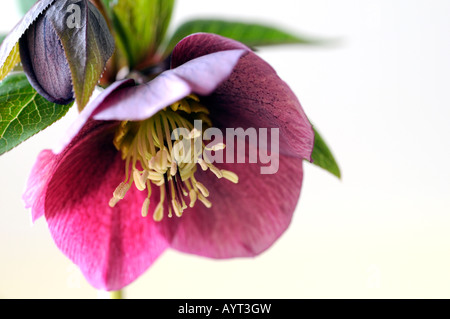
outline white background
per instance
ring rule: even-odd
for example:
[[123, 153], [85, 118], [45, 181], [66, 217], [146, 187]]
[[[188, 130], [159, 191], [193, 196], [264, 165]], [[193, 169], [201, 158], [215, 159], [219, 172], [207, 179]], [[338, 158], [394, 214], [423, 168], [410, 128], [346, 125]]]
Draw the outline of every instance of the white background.
[[[191, 17], [227, 17], [270, 22], [298, 33], [338, 40], [333, 46], [317, 47], [287, 46], [261, 50], [260, 55], [270, 63], [298, 95], [306, 112], [330, 144], [342, 168], [343, 176], [341, 181], [311, 165], [306, 165], [302, 196], [291, 227], [269, 251], [254, 259], [215, 261], [168, 251], [138, 280], [126, 289], [126, 296], [133, 298], [413, 298], [450, 298], [450, 153], [449, 148], [450, 120], [450, 2], [445, 0], [311, 1], [287, 0], [272, 1], [242, 0], [215, 1], [190, 0], [178, 2], [172, 28]], [[28, 174], [39, 151], [50, 147], [76, 115], [73, 111], [69, 116], [0, 159], [0, 298], [96, 298], [101, 295], [87, 284], [76, 268], [61, 254], [53, 243], [43, 219], [31, 226], [29, 213], [23, 208], [21, 197]], [[3, 0], [0, 6], [0, 29], [7, 32], [20, 18]]]

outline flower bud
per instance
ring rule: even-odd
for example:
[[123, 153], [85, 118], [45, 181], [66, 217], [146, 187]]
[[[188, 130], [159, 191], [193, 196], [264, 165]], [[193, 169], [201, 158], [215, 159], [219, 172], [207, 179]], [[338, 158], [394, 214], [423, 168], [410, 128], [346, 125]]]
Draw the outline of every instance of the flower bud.
[[68, 104], [74, 100], [74, 94], [72, 86], [71, 73], [61, 42], [49, 19], [44, 15], [38, 18], [22, 37], [20, 41], [20, 54], [23, 67], [30, 83], [38, 93], [51, 102], [59, 104]]
[[59, 104], [68, 104], [75, 100], [80, 110], [87, 104], [105, 68], [106, 63], [113, 54], [115, 46], [113, 37], [104, 18], [98, 9], [89, 0], [59, 0], [54, 2], [39, 15], [30, 25], [20, 38], [19, 43], [20, 56], [24, 71], [30, 83], [38, 93], [51, 102]]

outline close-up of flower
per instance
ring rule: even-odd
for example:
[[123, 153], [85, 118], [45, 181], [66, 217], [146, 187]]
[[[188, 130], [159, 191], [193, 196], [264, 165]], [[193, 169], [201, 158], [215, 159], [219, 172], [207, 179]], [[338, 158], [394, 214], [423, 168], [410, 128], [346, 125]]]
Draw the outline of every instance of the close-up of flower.
[[[0, 4], [0, 257], [0, 299], [146, 299], [146, 305], [159, 316], [209, 316], [265, 314], [283, 318], [304, 309], [296, 303], [281, 303], [282, 299], [323, 299], [450, 298], [450, 231], [450, 173], [448, 143], [450, 49], [446, 34], [450, 27], [450, 1], [325, 1], [93, 0], [10, 0]], [[432, 153], [432, 161], [418, 156], [419, 145]]]
[[[80, 268], [87, 279], [95, 288], [105, 290], [120, 290], [142, 275], [167, 248], [216, 259], [256, 256], [270, 247], [289, 226], [301, 192], [303, 176], [302, 161], [311, 159], [315, 133], [296, 96], [270, 65], [241, 43], [215, 34], [198, 33], [186, 37], [177, 44], [170, 56], [170, 68], [142, 85], [130, 79], [116, 82], [102, 92], [85, 107], [54, 151], [46, 150], [41, 153], [32, 171], [24, 197], [27, 207], [31, 207], [33, 220], [44, 216], [56, 245]], [[225, 133], [227, 128], [279, 128], [279, 170], [274, 174], [260, 174], [260, 167], [267, 164], [248, 161], [236, 163], [213, 163], [197, 156], [207, 151], [226, 152], [226, 143], [209, 147], [202, 143], [199, 152], [194, 152], [192, 161], [181, 162], [176, 155], [179, 139], [173, 139], [171, 133], [178, 129], [184, 129], [193, 141], [211, 126]], [[248, 150], [244, 157], [259, 146], [247, 143]], [[199, 131], [194, 124], [195, 120], [202, 120], [203, 126]]]

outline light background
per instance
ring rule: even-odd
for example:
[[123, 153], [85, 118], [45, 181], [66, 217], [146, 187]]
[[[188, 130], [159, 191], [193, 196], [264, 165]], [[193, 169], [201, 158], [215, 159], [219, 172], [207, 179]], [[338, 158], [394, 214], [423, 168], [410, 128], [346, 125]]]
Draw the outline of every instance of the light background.
[[[216, 261], [168, 251], [138, 280], [124, 290], [130, 298], [450, 298], [450, 164], [449, 138], [450, 100], [450, 2], [445, 0], [312, 1], [286, 0], [273, 1], [239, 0], [218, 1], [200, 0], [179, 0], [171, 28], [190, 17], [211, 16], [269, 21], [292, 31], [339, 41], [336, 45], [324, 47], [281, 47], [261, 50], [259, 54], [273, 66], [298, 95], [306, 112], [331, 145], [343, 171], [342, 181], [306, 163], [302, 196], [291, 227], [269, 251], [254, 259]], [[101, 295], [87, 284], [76, 268], [61, 254], [53, 243], [42, 219], [32, 227], [29, 214], [23, 207], [21, 196], [28, 174], [39, 151], [50, 147], [76, 115], [72, 112], [69, 116], [21, 146], [0, 158], [0, 298], [96, 298]], [[12, 11], [11, 2], [2, 1], [0, 8], [0, 30], [8, 31], [20, 17]]]

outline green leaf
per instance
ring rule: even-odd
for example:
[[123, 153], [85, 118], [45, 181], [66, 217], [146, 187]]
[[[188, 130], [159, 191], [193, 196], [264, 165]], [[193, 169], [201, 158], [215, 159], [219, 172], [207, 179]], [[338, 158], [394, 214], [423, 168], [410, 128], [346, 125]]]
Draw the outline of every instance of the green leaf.
[[111, 1], [106, 1], [107, 5], [112, 11], [113, 23], [118, 39], [117, 38], [118, 45], [127, 57], [130, 67], [132, 68], [154, 54], [158, 49], [165, 36], [171, 18], [175, 0], [118, 0], [116, 4]]
[[111, 8], [113, 5], [115, 0], [101, 0], [101, 1], [106, 12], [109, 18], [111, 19], [112, 15], [112, 8]]
[[18, 8], [19, 6], [19, 11], [23, 14], [25, 14], [36, 2], [36, 0], [18, 0], [17, 2]]
[[213, 33], [236, 40], [245, 44], [250, 47], [268, 46], [286, 44], [318, 44], [320, 41], [296, 35], [273, 26], [269, 26], [261, 24], [235, 21], [200, 19], [184, 22], [175, 32], [168, 43], [166, 52], [170, 52], [180, 40], [191, 34], [199, 32]]
[[49, 102], [38, 94], [30, 85], [24, 73], [11, 73], [7, 78], [0, 83], [0, 155], [1, 155], [17, 146], [26, 140], [47, 127], [64, 116], [73, 104], [69, 105], [60, 105]]
[[312, 155], [313, 163], [314, 164], [329, 172], [339, 178], [341, 178], [341, 172], [339, 167], [332, 153], [326, 143], [322, 137], [316, 129], [314, 129], [315, 135], [315, 142], [313, 151]]
[[17, 43], [10, 52], [9, 56], [8, 56], [0, 69], [0, 81], [4, 79], [20, 62], [19, 44]]

